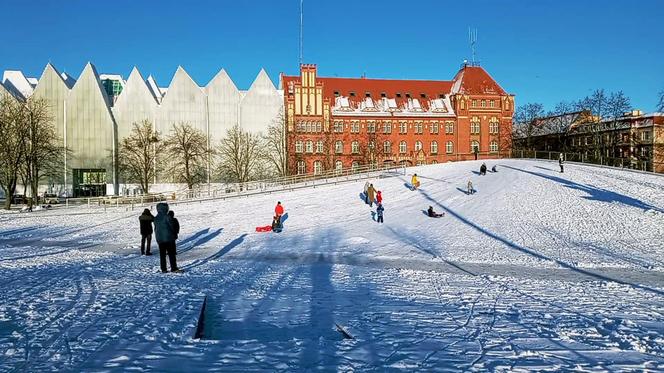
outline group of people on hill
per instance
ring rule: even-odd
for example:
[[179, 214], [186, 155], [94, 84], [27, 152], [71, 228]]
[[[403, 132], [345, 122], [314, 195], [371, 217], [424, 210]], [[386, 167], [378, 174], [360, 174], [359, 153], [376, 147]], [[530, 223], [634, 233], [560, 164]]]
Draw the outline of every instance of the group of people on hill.
[[179, 221], [175, 218], [173, 210], [169, 210], [169, 205], [164, 202], [156, 204], [157, 214], [155, 217], [147, 207], [139, 217], [141, 240], [141, 255], [152, 256], [151, 249], [152, 236], [154, 232], [159, 249], [160, 259], [160, 268], [162, 273], [167, 273], [168, 271], [166, 258], [168, 258], [171, 272], [179, 273], [184, 271], [178, 268], [176, 256], [177, 255], [176, 244], [180, 229]]
[[376, 211], [377, 223], [384, 223], [384, 208], [382, 202], [383, 199], [381, 190], [376, 190], [372, 183], [366, 182], [364, 186], [364, 193], [365, 203], [368, 204], [372, 207], [375, 200], [377, 206]]

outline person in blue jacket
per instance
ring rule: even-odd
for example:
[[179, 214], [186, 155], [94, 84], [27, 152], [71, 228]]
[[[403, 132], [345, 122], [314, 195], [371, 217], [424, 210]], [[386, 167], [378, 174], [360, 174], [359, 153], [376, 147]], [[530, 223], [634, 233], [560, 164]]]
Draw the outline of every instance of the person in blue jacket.
[[154, 218], [154, 225], [155, 237], [159, 247], [160, 257], [160, 265], [162, 273], [168, 272], [167, 270], [166, 257], [168, 256], [171, 272], [183, 272], [177, 267], [176, 254], [176, 247], [175, 243], [179, 229], [179, 224], [174, 221], [174, 218], [168, 215], [169, 207], [167, 203], [161, 202], [156, 205], [157, 214]]

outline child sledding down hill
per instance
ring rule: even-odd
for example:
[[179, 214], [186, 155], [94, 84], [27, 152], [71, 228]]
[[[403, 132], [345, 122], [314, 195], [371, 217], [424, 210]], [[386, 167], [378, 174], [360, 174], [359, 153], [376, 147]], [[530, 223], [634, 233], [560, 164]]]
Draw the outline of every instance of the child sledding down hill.
[[437, 213], [434, 211], [432, 206], [429, 206], [428, 210], [427, 211], [427, 216], [435, 218], [441, 217], [445, 214]]

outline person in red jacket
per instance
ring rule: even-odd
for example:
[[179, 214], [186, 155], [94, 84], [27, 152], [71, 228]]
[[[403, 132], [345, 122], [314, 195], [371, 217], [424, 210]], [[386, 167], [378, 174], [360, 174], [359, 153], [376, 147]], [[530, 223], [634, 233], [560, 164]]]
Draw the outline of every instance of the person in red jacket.
[[382, 195], [381, 191], [377, 191], [376, 198], [377, 203], [380, 204], [382, 203]]
[[283, 215], [284, 211], [283, 205], [282, 205], [280, 201], [279, 201], [275, 207], [275, 216], [277, 216], [279, 218]]

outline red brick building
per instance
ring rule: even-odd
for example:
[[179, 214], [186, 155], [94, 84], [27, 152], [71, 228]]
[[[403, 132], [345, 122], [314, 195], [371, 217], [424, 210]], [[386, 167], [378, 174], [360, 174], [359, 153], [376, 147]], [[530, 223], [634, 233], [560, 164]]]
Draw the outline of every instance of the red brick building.
[[291, 174], [320, 173], [326, 170], [347, 168], [370, 164], [382, 165], [390, 163], [412, 165], [474, 159], [477, 151], [479, 158], [496, 158], [509, 151], [511, 144], [512, 119], [514, 106], [514, 96], [505, 92], [481, 66], [464, 64], [451, 81], [396, 80], [384, 79], [318, 77], [316, 65], [303, 64], [299, 76], [281, 76], [281, 85], [284, 90], [286, 134], [288, 165]]

